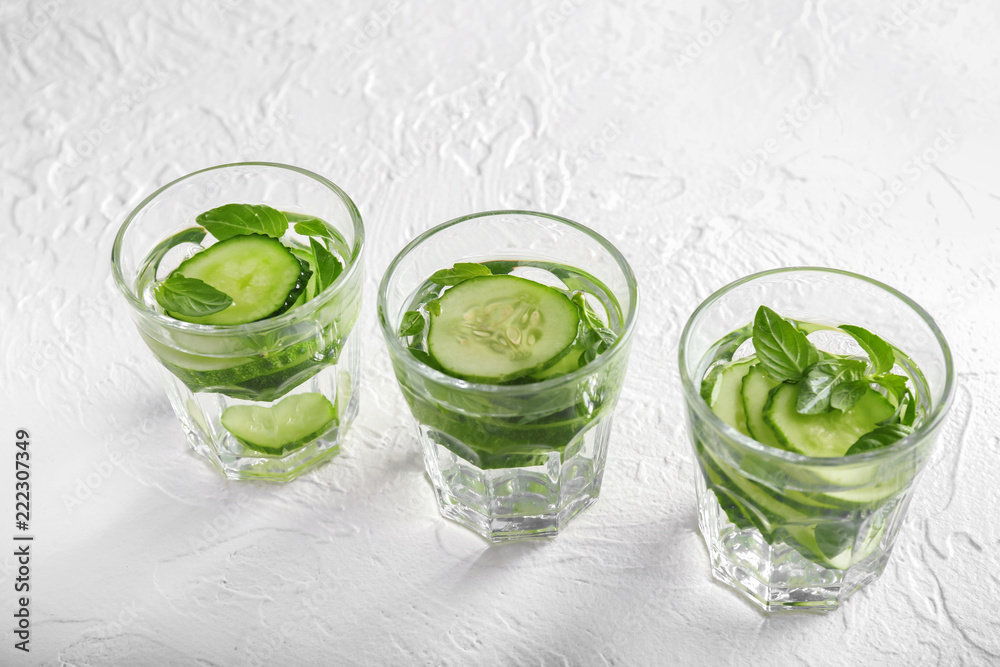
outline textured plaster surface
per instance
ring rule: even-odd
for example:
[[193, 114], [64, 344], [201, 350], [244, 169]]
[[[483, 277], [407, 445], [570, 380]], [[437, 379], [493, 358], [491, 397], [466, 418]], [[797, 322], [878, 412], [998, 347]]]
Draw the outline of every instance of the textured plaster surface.
[[[32, 434], [32, 652], [13, 650], [13, 548], [0, 547], [0, 663], [7, 665], [495, 664], [500, 665], [984, 665], [1000, 663], [1000, 487], [998, 483], [1000, 274], [1000, 185], [998, 179], [1000, 96], [1000, 9], [991, 0], [597, 2], [344, 2], [8, 0], [0, 4], [0, 420], [0, 543], [13, 544], [13, 440], [17, 427]], [[766, 617], [711, 578], [694, 511], [693, 462], [684, 428], [675, 350], [681, 327], [693, 308], [720, 285], [759, 269], [822, 264], [864, 273], [903, 290], [934, 315], [952, 345], [960, 383], [955, 404], [885, 575], [834, 614]], [[561, 214], [591, 226], [616, 243], [634, 265], [644, 301], [600, 500], [555, 541], [494, 547], [438, 516], [410, 423], [377, 329], [373, 305], [378, 278], [405, 240], [453, 216], [495, 208], [529, 208]], [[226, 482], [188, 449], [142, 344], [110, 282], [110, 244], [128, 209], [168, 180], [203, 167], [242, 159], [295, 163], [333, 179], [356, 200], [367, 226], [361, 413], [339, 459], [288, 486]]]

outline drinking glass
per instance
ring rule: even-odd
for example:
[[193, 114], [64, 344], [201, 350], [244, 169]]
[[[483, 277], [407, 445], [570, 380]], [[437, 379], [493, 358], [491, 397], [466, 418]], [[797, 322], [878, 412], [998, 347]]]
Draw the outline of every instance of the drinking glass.
[[[847, 597], [882, 574], [898, 535], [918, 477], [928, 458], [953, 394], [954, 372], [949, 348], [939, 328], [923, 309], [899, 291], [869, 278], [839, 270], [809, 267], [777, 269], [745, 277], [715, 292], [695, 310], [682, 333], [679, 350], [679, 364], [695, 458], [699, 465], [696, 475], [699, 526], [709, 549], [713, 575], [768, 611], [795, 609], [835, 610]], [[885, 448], [836, 458], [811, 457], [761, 444], [723, 422], [712, 412], [701, 393], [702, 381], [712, 362], [731, 359], [745, 349], [756, 310], [764, 304], [784, 317], [815, 324], [861, 326], [886, 340], [897, 350], [896, 361], [914, 382], [920, 417], [912, 434]]]
[[[497, 211], [464, 216], [431, 229], [407, 245], [390, 264], [381, 282], [378, 299], [379, 317], [400, 389], [416, 420], [426, 471], [433, 485], [442, 515], [466, 526], [491, 541], [555, 536], [571, 519], [598, 499], [606, 460], [613, 413], [624, 377], [637, 308], [637, 290], [634, 276], [625, 258], [604, 238], [580, 224], [556, 216], [524, 211]], [[461, 262], [511, 261], [513, 274], [569, 291], [580, 292], [616, 335], [614, 343], [592, 361], [565, 375], [523, 384], [488, 384], [462, 380], [438, 371], [412, 350], [399, 332], [405, 313], [413, 309], [415, 296], [433, 273]]]
[[[157, 360], [166, 392], [191, 446], [230, 479], [291, 480], [336, 455], [358, 408], [359, 348], [352, 331], [361, 305], [363, 226], [357, 208], [343, 190], [321, 176], [293, 166], [269, 163], [241, 163], [211, 167], [180, 178], [152, 193], [128, 215], [116, 237], [112, 252], [113, 274], [141, 336]], [[152, 289], [185, 259], [214, 241], [195, 224], [199, 213], [230, 203], [264, 204], [289, 214], [291, 222], [313, 216], [327, 222], [331, 248], [344, 267], [333, 283], [307, 301], [277, 316], [240, 325], [213, 325], [184, 322], [167, 316], [157, 304]], [[223, 425], [226, 413], [249, 415], [257, 425], [290, 424], [300, 437], [265, 454], [248, 446]], [[291, 223], [281, 242], [301, 253], [310, 248], [310, 236], [299, 234]]]

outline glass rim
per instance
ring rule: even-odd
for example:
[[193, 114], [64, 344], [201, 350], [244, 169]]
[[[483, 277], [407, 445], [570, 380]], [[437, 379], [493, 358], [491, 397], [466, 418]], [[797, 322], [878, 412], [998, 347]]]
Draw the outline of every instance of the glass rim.
[[[118, 289], [137, 313], [161, 326], [178, 331], [208, 335], [230, 336], [245, 333], [258, 333], [285, 326], [308, 318], [340, 292], [354, 274], [361, 270], [360, 256], [364, 246], [365, 236], [363, 222], [358, 208], [344, 190], [328, 179], [307, 169], [283, 163], [254, 161], [221, 164], [204, 168], [181, 176], [160, 187], [141, 201], [126, 217], [116, 235], [112, 249], [112, 266], [114, 279]], [[224, 325], [215, 325], [186, 322], [169, 317], [152, 309], [140, 299], [132, 287], [127, 284], [120, 265], [120, 258], [125, 235], [134, 220], [155, 199], [173, 187], [191, 178], [210, 172], [236, 167], [262, 167], [279, 171], [291, 171], [309, 178], [330, 190], [347, 208], [354, 227], [355, 236], [348, 265], [332, 284], [297, 308], [288, 311], [278, 316], [244, 324]]]
[[[813, 266], [795, 266], [771, 269], [748, 275], [729, 283], [711, 294], [697, 307], [688, 319], [681, 334], [678, 347], [678, 362], [684, 394], [688, 404], [701, 420], [706, 421], [735, 443], [758, 454], [786, 462], [821, 467], [834, 467], [876, 461], [907, 453], [916, 447], [941, 424], [953, 399], [955, 372], [950, 348], [935, 320], [915, 301], [898, 290], [880, 281], [846, 270]], [[868, 283], [892, 295], [911, 308], [931, 330], [940, 347], [945, 363], [945, 384], [941, 399], [918, 429], [909, 435], [890, 445], [876, 450], [838, 457], [814, 457], [767, 446], [740, 432], [720, 419], [709, 407], [687, 371], [686, 345], [695, 322], [701, 314], [726, 294], [739, 286], [764, 277], [795, 272], [802, 273], [809, 272], [835, 274]]]
[[[625, 353], [635, 325], [638, 308], [638, 288], [635, 276], [627, 260], [613, 244], [599, 233], [579, 223], [560, 216], [536, 211], [513, 209], [500, 209], [467, 214], [437, 225], [425, 231], [412, 240], [397, 253], [384, 272], [378, 288], [377, 308], [379, 324], [394, 359], [398, 359], [424, 377], [440, 384], [448, 384], [460, 389], [502, 395], [520, 394], [529, 391], [545, 390], [570, 384], [599, 370]], [[609, 252], [623, 274], [629, 291], [629, 310], [621, 332], [610, 348], [596, 357], [593, 361], [567, 374], [527, 384], [500, 385], [468, 381], [437, 371], [406, 352], [406, 348], [396, 334], [387, 317], [387, 297], [389, 282], [399, 264], [408, 253], [431, 237], [449, 228], [474, 219], [491, 217], [497, 215], [516, 215], [547, 219], [572, 228], [589, 236]]]

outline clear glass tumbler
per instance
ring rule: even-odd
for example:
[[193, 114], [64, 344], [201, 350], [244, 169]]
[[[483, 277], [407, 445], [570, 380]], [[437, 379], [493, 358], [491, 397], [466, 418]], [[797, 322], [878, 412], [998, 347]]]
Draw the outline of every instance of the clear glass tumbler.
[[[824, 268], [784, 268], [751, 275], [718, 290], [695, 310], [680, 337], [679, 364], [695, 455], [699, 466], [696, 475], [699, 526], [709, 549], [714, 576], [768, 611], [796, 609], [834, 610], [851, 594], [877, 578], [884, 569], [904, 518], [917, 478], [925, 464], [952, 397], [955, 376], [948, 345], [931, 317], [909, 298], [890, 287], [860, 275]], [[902, 353], [896, 360], [915, 381], [919, 418], [913, 434], [883, 449], [834, 458], [810, 457], [761, 444], [721, 421], [701, 396], [702, 379], [711, 363], [741, 356], [746, 351], [756, 310], [764, 304], [786, 318], [835, 327], [844, 324], [861, 326], [886, 340]]]
[[[363, 227], [357, 208], [340, 188], [321, 176], [293, 166], [267, 163], [245, 163], [216, 166], [184, 176], [152, 193], [128, 215], [113, 243], [113, 274], [141, 336], [156, 358], [169, 400], [188, 437], [190, 445], [230, 479], [291, 480], [336, 455], [358, 408], [359, 348], [350, 335], [361, 306]], [[312, 236], [327, 246], [344, 267], [333, 283], [304, 302], [275, 317], [240, 325], [211, 325], [184, 322], [165, 315], [152, 290], [184, 260], [214, 242], [195, 221], [200, 213], [231, 203], [264, 204], [287, 214], [291, 223], [280, 242], [307, 258]], [[295, 436], [291, 442], [271, 442], [272, 448], [252, 448], [223, 425], [227, 412], [258, 428], [281, 424]], [[293, 223], [315, 217], [327, 223], [322, 234], [298, 234]]]
[[[580, 224], [555, 216], [521, 211], [497, 211], [466, 216], [432, 228], [405, 247], [389, 265], [379, 288], [378, 314], [401, 391], [416, 419], [426, 470], [436, 492], [442, 515], [466, 526], [491, 541], [555, 536], [569, 520], [598, 499], [605, 464], [613, 411], [623, 382], [638, 303], [634, 275], [624, 257], [605, 239]], [[460, 262], [509, 262], [512, 274], [583, 295], [616, 336], [614, 343], [593, 360], [567, 374], [524, 384], [487, 384], [461, 380], [434, 369], [411, 351], [400, 331], [402, 320], [431, 274]]]

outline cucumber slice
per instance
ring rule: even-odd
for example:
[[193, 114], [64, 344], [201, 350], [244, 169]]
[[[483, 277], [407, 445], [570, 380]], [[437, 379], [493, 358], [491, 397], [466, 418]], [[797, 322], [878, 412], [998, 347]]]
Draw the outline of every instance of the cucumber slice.
[[222, 425], [238, 440], [247, 447], [263, 454], [280, 455], [311, 442], [325, 433], [337, 418], [337, 412], [333, 404], [320, 393], [304, 393], [287, 397], [271, 407], [247, 405], [231, 406], [224, 411], [221, 417]]
[[567, 295], [553, 288], [519, 277], [507, 275], [491, 275], [469, 279], [449, 289], [437, 302], [438, 307], [431, 310], [428, 335], [428, 352], [444, 371], [459, 378], [486, 383], [501, 383], [534, 373], [553, 365], [568, 352], [578, 334], [580, 318], [579, 311]]
[[584, 351], [583, 347], [575, 347], [571, 349], [555, 363], [530, 376], [532, 381], [538, 381], [566, 374], [578, 369], [581, 365], [581, 357]]
[[295, 302], [287, 310], [291, 310], [300, 306], [304, 304], [307, 300], [307, 295], [304, 289], [299, 295]]
[[810, 456], [819, 457], [839, 457], [844, 455], [860, 436], [874, 429], [880, 421], [887, 419], [894, 413], [893, 405], [881, 394], [870, 387], [850, 410], [843, 412], [836, 410], [830, 412], [811, 415], [799, 414], [796, 410], [798, 385], [785, 384], [772, 392], [763, 412], [764, 420], [772, 429], [784, 448]]
[[174, 318], [189, 322], [216, 325], [245, 324], [280, 314], [292, 306], [304, 290], [311, 273], [309, 268], [278, 240], [259, 234], [252, 234], [233, 237], [217, 243], [187, 259], [178, 266], [174, 273], [201, 280], [231, 297], [234, 303], [220, 312], [200, 317], [191, 317], [168, 312]]
[[763, 444], [781, 449], [783, 446], [770, 426], [764, 419], [763, 412], [771, 392], [777, 388], [781, 383], [770, 378], [760, 366], [754, 366], [743, 378], [741, 388], [741, 400], [746, 418], [746, 425], [748, 433], [752, 438]]
[[306, 290], [304, 292], [306, 300], [312, 299], [316, 293], [316, 283], [317, 277], [315, 269], [315, 260], [311, 252], [306, 249], [293, 247], [289, 250], [294, 254], [302, 261], [306, 263], [311, 272], [311, 275], [307, 282]]
[[756, 357], [752, 355], [745, 358], [723, 366], [719, 372], [711, 375], [706, 381], [711, 383], [702, 387], [701, 396], [708, 396], [707, 402], [714, 413], [727, 424], [745, 435], [749, 435], [747, 428], [747, 419], [742, 400], [741, 393], [743, 380], [757, 361]]

